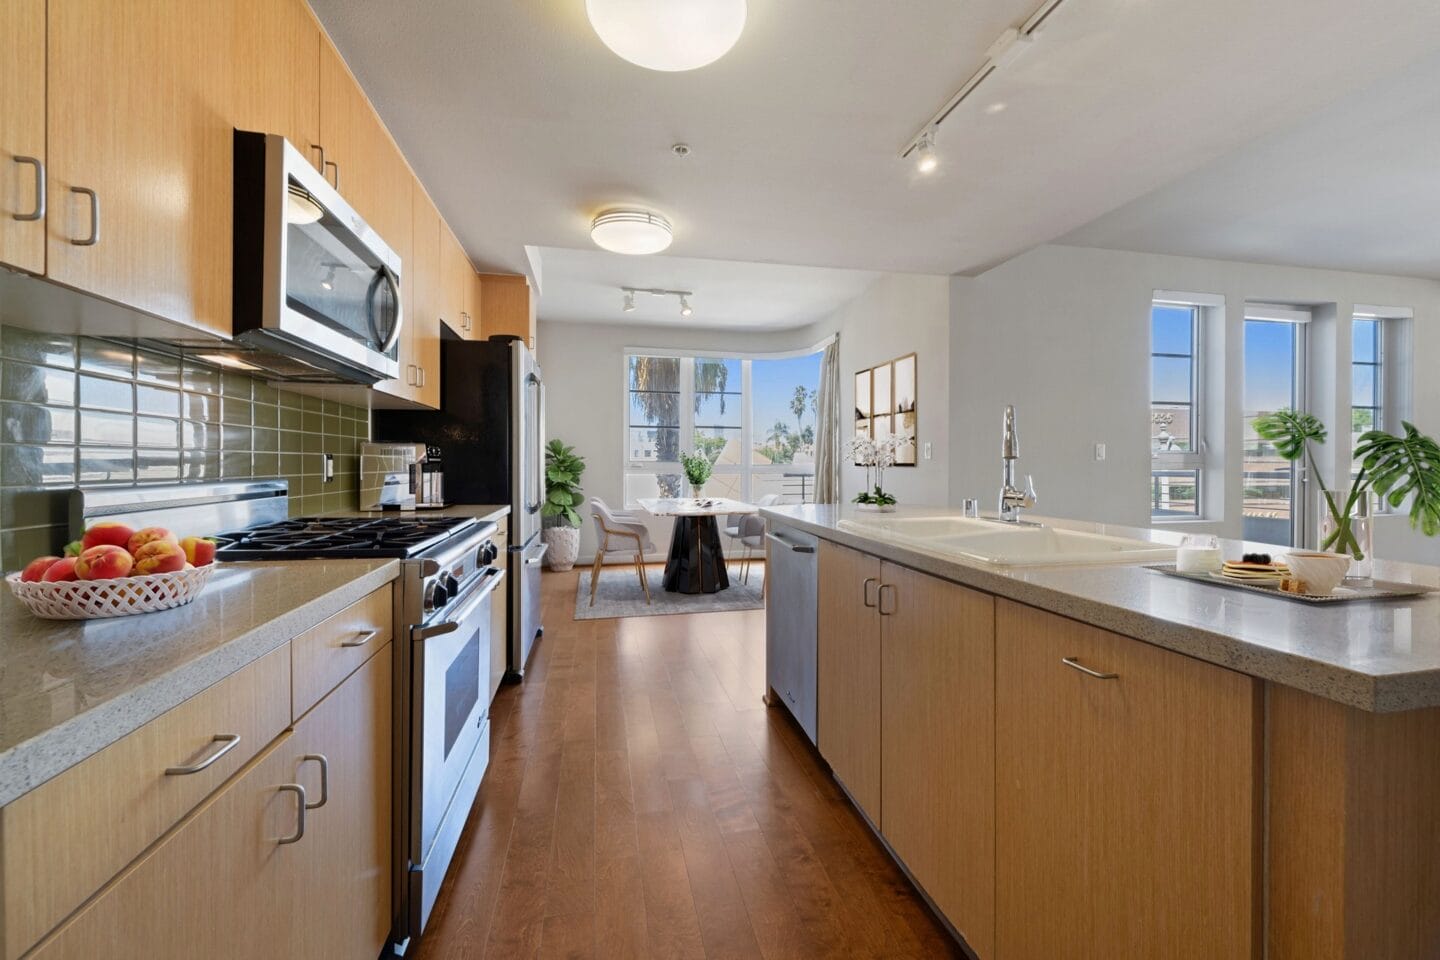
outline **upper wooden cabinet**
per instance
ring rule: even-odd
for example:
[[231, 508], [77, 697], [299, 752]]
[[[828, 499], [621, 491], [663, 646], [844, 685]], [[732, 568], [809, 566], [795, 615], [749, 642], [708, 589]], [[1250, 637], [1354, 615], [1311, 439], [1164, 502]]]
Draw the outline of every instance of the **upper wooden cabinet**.
[[45, 221], [43, 216], [45, 164], [46, 0], [6, 0], [0, 7], [0, 263], [32, 273], [45, 272]]
[[216, 51], [217, 38], [231, 38], [238, 4], [150, 0], [146, 2], [97, 4], [86, 0], [48, 0], [47, 134], [48, 194], [46, 274], [56, 281], [158, 316], [226, 335], [231, 332], [232, 220], [232, 94], [237, 77], [228, 50]]
[[480, 329], [477, 310], [472, 310], [469, 301], [474, 297], [473, 290], [476, 274], [462, 246], [449, 227], [442, 222], [441, 242], [445, 273], [444, 280], [444, 301], [441, 314], [443, 320], [457, 336], [469, 340], [479, 339]]
[[412, 315], [412, 356], [417, 369], [416, 391], [413, 400], [423, 406], [438, 410], [440, 403], [440, 326], [444, 300], [444, 267], [441, 250], [442, 221], [436, 208], [426, 192], [417, 182], [413, 188], [414, 268], [411, 275], [414, 279], [415, 309]]
[[997, 607], [996, 677], [997, 957], [1004, 960], [1110, 957], [1247, 958], [1259, 956], [1261, 824], [1261, 698], [1258, 680], [1035, 609], [1001, 599]]
[[484, 308], [483, 293], [484, 284], [482, 275], [475, 273], [473, 267], [467, 280], [466, 297], [466, 311], [470, 321], [470, 329], [467, 334], [468, 339], [480, 340], [488, 337], [489, 331], [484, 330], [482, 321]]
[[282, 135], [319, 169], [320, 101], [320, 60], [321, 30], [306, 7], [300, 0], [249, 0], [234, 5], [235, 27], [231, 42], [235, 79], [232, 109], [233, 125], [238, 129]]
[[482, 293], [481, 330], [485, 338], [500, 335], [512, 335], [522, 338], [530, 348], [534, 349], [536, 334], [536, 318], [535, 305], [528, 279], [522, 275], [481, 274]]

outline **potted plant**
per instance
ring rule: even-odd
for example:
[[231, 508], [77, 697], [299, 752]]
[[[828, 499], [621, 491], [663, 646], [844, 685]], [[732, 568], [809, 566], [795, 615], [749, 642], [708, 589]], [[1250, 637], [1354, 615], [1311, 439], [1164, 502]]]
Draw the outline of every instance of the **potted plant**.
[[580, 530], [582, 519], [576, 508], [584, 502], [580, 482], [586, 462], [569, 446], [554, 438], [546, 446], [546, 498], [542, 510], [543, 525], [542, 540], [548, 545], [547, 562], [552, 571], [566, 571], [571, 570], [578, 556]]
[[712, 464], [709, 458], [700, 453], [689, 453], [681, 451], [680, 458], [682, 468], [690, 485], [692, 497], [699, 499], [703, 496], [703, 486], [712, 474]]
[[1358, 439], [1352, 458], [1360, 464], [1347, 494], [1341, 499], [1328, 489], [1309, 445], [1326, 442], [1327, 428], [1312, 414], [1284, 410], [1258, 417], [1252, 424], [1259, 437], [1274, 443], [1278, 455], [1293, 462], [1304, 456], [1320, 489], [1322, 507], [1321, 550], [1348, 553], [1352, 558], [1351, 575], [1369, 577], [1372, 558], [1370, 505], [1372, 494], [1381, 498], [1393, 508], [1398, 508], [1411, 496], [1410, 515], [1411, 526], [1432, 537], [1440, 532], [1440, 445], [1409, 422], [1402, 422], [1404, 436], [1397, 436], [1378, 430], [1367, 431]]
[[852, 500], [858, 505], [857, 509], [880, 512], [893, 512], [898, 500], [883, 488], [884, 469], [895, 464], [897, 452], [911, 442], [911, 436], [907, 434], [895, 434], [876, 440], [864, 435], [853, 436], [846, 443], [847, 456], [858, 465], [866, 467], [865, 489]]

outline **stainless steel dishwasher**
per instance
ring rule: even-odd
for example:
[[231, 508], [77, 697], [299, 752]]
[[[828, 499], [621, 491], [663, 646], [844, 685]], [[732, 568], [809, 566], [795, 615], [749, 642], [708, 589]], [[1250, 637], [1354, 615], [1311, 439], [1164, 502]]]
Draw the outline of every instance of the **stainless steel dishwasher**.
[[809, 534], [772, 522], [767, 533], [767, 571], [766, 630], [767, 680], [772, 693], [788, 708], [813, 744], [816, 740], [817, 718], [818, 590], [817, 539]]

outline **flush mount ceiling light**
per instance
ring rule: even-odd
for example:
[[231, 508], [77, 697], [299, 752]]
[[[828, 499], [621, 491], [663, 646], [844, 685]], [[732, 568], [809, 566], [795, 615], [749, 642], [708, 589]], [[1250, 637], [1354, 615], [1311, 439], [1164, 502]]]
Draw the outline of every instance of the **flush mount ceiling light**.
[[591, 238], [600, 248], [617, 253], [631, 255], [642, 255], [658, 253], [668, 248], [672, 242], [673, 234], [671, 225], [667, 219], [655, 213], [634, 209], [611, 209], [603, 212], [594, 218], [591, 227]]
[[324, 211], [321, 205], [308, 190], [296, 183], [292, 182], [288, 184], [287, 203], [287, 216], [288, 222], [298, 225], [302, 225], [316, 222], [323, 217]]
[[731, 49], [743, 31], [747, 16], [747, 0], [586, 0], [586, 11], [593, 28], [607, 47], [623, 59], [647, 69], [670, 72], [691, 70], [712, 63]]
[[630, 312], [635, 309], [635, 294], [644, 294], [656, 297], [678, 297], [680, 305], [680, 316], [687, 319], [692, 316], [694, 311], [687, 299], [694, 294], [690, 291], [656, 288], [640, 288], [622, 287], [621, 290], [624, 295], [623, 311]]

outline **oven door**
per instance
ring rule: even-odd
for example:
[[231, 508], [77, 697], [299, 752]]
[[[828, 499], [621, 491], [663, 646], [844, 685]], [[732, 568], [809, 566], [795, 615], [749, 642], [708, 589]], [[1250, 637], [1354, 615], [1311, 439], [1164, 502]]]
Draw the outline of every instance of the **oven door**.
[[488, 758], [488, 716], [492, 595], [506, 573], [490, 567], [443, 613], [444, 619], [412, 630], [412, 757], [409, 861], [412, 876], [410, 914], [412, 936], [423, 929], [478, 790]]

